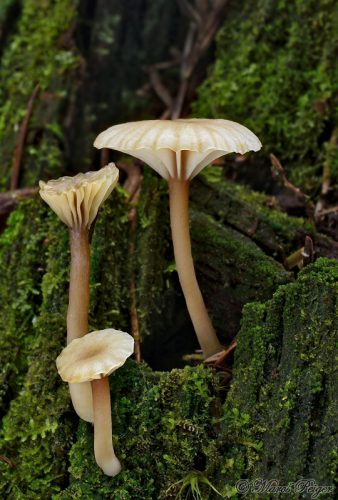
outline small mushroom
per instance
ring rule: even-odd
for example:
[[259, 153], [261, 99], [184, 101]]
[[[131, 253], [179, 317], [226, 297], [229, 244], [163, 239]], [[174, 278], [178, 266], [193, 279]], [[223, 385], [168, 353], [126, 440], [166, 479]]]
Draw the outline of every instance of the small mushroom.
[[[88, 330], [90, 250], [89, 241], [89, 229], [97, 215], [99, 207], [107, 198], [117, 183], [118, 177], [118, 168], [112, 163], [95, 172], [80, 173], [73, 177], [62, 177], [56, 180], [51, 180], [47, 183], [40, 181], [40, 194], [43, 199], [68, 227], [69, 231], [71, 257], [68, 312], [67, 317], [67, 343], [86, 334]], [[89, 384], [76, 384], [69, 387], [74, 408], [78, 415], [86, 421], [92, 422], [93, 418], [91, 389]]]
[[112, 426], [110, 394], [108, 376], [124, 364], [127, 358], [133, 353], [134, 343], [132, 336], [127, 333], [111, 329], [107, 329], [89, 333], [82, 338], [73, 340], [61, 353], [56, 360], [57, 369], [63, 381], [73, 384], [91, 382], [93, 402], [94, 424], [94, 451], [96, 462], [106, 475], [111, 476], [117, 475], [121, 469], [120, 463], [114, 452], [112, 440]]
[[205, 359], [221, 351], [222, 347], [213, 328], [197, 281], [191, 251], [188, 206], [190, 181], [207, 165], [218, 157], [231, 152], [243, 154], [250, 150], [257, 151], [262, 147], [259, 139], [247, 128], [232, 121], [217, 119], [180, 119], [176, 120], [149, 120], [115, 125], [98, 135], [94, 143], [96, 148], [111, 148], [134, 156], [144, 161], [169, 182], [171, 230], [177, 271], [189, 313]]

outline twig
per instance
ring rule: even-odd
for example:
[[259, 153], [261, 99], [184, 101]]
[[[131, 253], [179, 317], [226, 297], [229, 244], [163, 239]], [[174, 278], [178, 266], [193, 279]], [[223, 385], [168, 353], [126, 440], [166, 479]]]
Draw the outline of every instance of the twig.
[[320, 217], [333, 213], [338, 212], [338, 206], [334, 206], [327, 209], [322, 210], [316, 214], [317, 219], [318, 218], [322, 218]]
[[19, 181], [20, 171], [22, 160], [24, 147], [28, 129], [29, 122], [31, 117], [35, 101], [40, 91], [40, 85], [38, 84], [34, 89], [29, 99], [25, 115], [20, 127], [19, 133], [14, 155], [12, 166], [12, 172], [10, 185], [10, 189], [13, 190], [17, 189]]
[[306, 236], [305, 239], [303, 255], [303, 267], [304, 267], [313, 262], [314, 258], [314, 250], [313, 241], [310, 236]]
[[16, 467], [15, 463], [10, 459], [4, 455], [0, 455], [0, 461], [2, 461], [8, 464], [11, 468], [15, 469]]
[[[123, 186], [129, 193], [129, 197], [127, 201], [130, 207], [128, 214], [129, 225], [130, 229], [129, 260], [132, 264], [134, 257], [136, 250], [136, 244], [137, 216], [136, 205], [139, 197], [141, 181], [142, 181], [141, 168], [137, 163], [131, 164], [127, 164], [119, 163], [118, 166], [127, 173], [127, 178]], [[139, 326], [137, 308], [136, 291], [134, 266], [132, 266], [131, 271], [130, 293], [131, 299], [130, 313], [131, 319], [131, 332], [134, 339], [134, 354], [137, 362], [142, 362]]]
[[316, 204], [315, 211], [315, 215], [316, 219], [320, 218], [323, 215], [325, 203], [325, 198], [330, 191], [331, 183], [331, 160], [332, 162], [331, 148], [338, 145], [338, 129], [334, 129], [331, 135], [328, 148], [323, 166], [322, 181], [321, 191], [321, 195]]
[[[134, 351], [135, 359], [139, 364], [142, 359], [138, 317], [137, 308], [136, 294], [135, 277], [134, 269], [132, 267], [132, 272], [130, 288], [131, 302], [130, 314], [131, 316], [131, 333], [134, 339]], [[131, 260], [129, 261], [133, 262], [136, 249], [135, 241], [135, 237], [137, 224], [137, 216], [135, 207], [129, 211], [128, 218], [130, 225], [130, 240], [129, 253]]]
[[171, 108], [173, 100], [171, 95], [169, 91], [163, 83], [161, 79], [160, 74], [158, 70], [155, 65], [153, 66], [147, 66], [147, 70], [149, 74], [150, 82], [153, 88], [158, 96], [168, 108]]
[[24, 188], [12, 191], [0, 193], [0, 215], [2, 215], [10, 213], [22, 199], [28, 198], [34, 196], [38, 192], [38, 188]]
[[137, 160], [132, 163], [117, 162], [117, 166], [120, 170], [124, 171], [127, 175], [127, 177], [123, 185], [124, 189], [129, 193], [129, 197], [127, 201], [130, 204], [137, 202], [138, 192], [139, 191], [142, 178], [142, 173], [140, 165]]
[[[194, 6], [186, 0], [176, 0], [183, 14], [189, 19], [189, 24], [182, 54], [173, 53], [173, 61], [160, 62], [145, 68], [149, 75], [151, 85], [155, 92], [165, 105], [167, 107], [162, 114], [161, 119], [165, 119], [170, 118], [175, 119], [181, 116], [182, 111], [189, 88], [191, 78], [196, 67], [201, 58], [210, 46], [213, 40], [217, 30], [224, 18], [223, 14], [228, 0], [212, 0], [211, 5], [205, 0], [195, 0]], [[179, 66], [180, 78], [175, 98], [171, 94], [161, 79], [159, 71], [173, 66]]]
[[232, 352], [233, 352], [237, 345], [237, 340], [235, 337], [231, 342], [230, 344], [225, 350], [215, 354], [215, 355], [211, 356], [204, 361], [206, 365], [211, 367], [214, 368], [220, 369], [224, 364], [227, 359]]
[[106, 166], [109, 163], [110, 149], [106, 148], [102, 148], [100, 154], [100, 167], [102, 168]]
[[195, 0], [195, 8], [192, 8], [186, 1], [178, 0], [182, 10], [190, 19], [190, 25], [185, 44], [181, 64], [181, 79], [176, 98], [172, 107], [171, 118], [178, 118], [181, 114], [184, 102], [189, 86], [189, 82], [195, 68], [202, 57], [210, 46], [213, 40], [218, 28], [223, 20], [223, 13], [229, 0], [214, 0], [212, 7], [205, 21], [205, 1]]
[[177, 0], [177, 2], [183, 14], [190, 18], [192, 21], [198, 25], [202, 25], [202, 20], [199, 13], [197, 9], [194, 9], [192, 5], [186, 0]]
[[308, 195], [301, 191], [301, 189], [297, 187], [288, 180], [285, 170], [281, 164], [279, 160], [274, 154], [270, 154], [270, 158], [272, 165], [272, 173], [281, 180], [285, 188], [291, 191], [299, 200], [303, 202], [307, 209], [309, 217], [312, 218], [315, 210], [315, 206]]

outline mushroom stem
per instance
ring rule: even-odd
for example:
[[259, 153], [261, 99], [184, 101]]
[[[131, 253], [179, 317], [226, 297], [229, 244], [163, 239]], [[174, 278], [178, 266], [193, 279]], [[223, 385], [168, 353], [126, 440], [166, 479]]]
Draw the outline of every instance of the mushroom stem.
[[91, 382], [93, 398], [94, 420], [94, 451], [96, 462], [106, 475], [113, 476], [117, 475], [121, 469], [120, 463], [114, 452], [112, 440], [112, 429], [111, 410], [110, 393], [108, 377], [104, 377], [100, 379], [96, 379]]
[[69, 300], [67, 316], [67, 345], [73, 340], [79, 338], [88, 333], [89, 290], [89, 272], [90, 260], [89, 237], [89, 233], [87, 229], [75, 230], [70, 229], [69, 233], [71, 254], [69, 295]]
[[[73, 340], [82, 337], [88, 333], [89, 290], [89, 277], [90, 259], [89, 236], [89, 231], [85, 229], [76, 230], [70, 229], [69, 233], [71, 254], [69, 295], [69, 301], [67, 315], [67, 345]], [[92, 395], [91, 387], [89, 382], [82, 382], [84, 383], [68, 384], [73, 406], [79, 417], [88, 422], [93, 422]]]
[[180, 282], [189, 312], [197, 337], [205, 358], [220, 352], [223, 348], [218, 339], [212, 325], [197, 281], [191, 251], [191, 244], [189, 226], [189, 212], [188, 208], [189, 200], [189, 180], [182, 180], [170, 177], [169, 182], [170, 216], [172, 236], [176, 266]]

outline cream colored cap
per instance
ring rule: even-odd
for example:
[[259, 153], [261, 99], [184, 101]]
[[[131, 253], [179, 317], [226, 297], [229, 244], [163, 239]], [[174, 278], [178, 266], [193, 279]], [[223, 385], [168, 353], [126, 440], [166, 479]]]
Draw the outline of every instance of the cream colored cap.
[[112, 148], [139, 158], [150, 166], [166, 179], [173, 178], [190, 179], [197, 175], [205, 166], [220, 156], [233, 152], [243, 154], [251, 150], [258, 151], [262, 146], [257, 136], [244, 126], [232, 121], [220, 119], [178, 119], [176, 120], [149, 120], [115, 125], [100, 133], [94, 142], [94, 146], [98, 148]]
[[119, 331], [112, 329], [104, 329], [106, 330], [95, 331], [87, 334], [81, 338], [75, 339], [63, 350], [56, 360], [56, 365], [59, 373], [63, 381], [71, 383], [80, 383], [102, 378], [109, 375], [123, 365], [128, 357], [133, 353], [134, 345], [134, 340], [132, 336], [125, 332]]
[[111, 163], [98, 171], [84, 173], [80, 173], [72, 177], [65, 176], [55, 180], [51, 180], [46, 183], [42, 181], [39, 182], [40, 189], [39, 193], [42, 198], [52, 209], [67, 226], [73, 229], [89, 228], [96, 216], [100, 205], [105, 201], [116, 185], [118, 180], [119, 172], [114, 163]]

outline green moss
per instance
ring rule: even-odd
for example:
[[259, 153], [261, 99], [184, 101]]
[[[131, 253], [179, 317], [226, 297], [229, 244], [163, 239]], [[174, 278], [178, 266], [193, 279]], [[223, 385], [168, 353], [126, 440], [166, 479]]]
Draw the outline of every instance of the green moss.
[[[226, 498], [236, 498], [235, 481], [242, 478], [277, 478], [284, 484], [301, 476], [313, 478], [320, 484], [332, 485], [336, 472], [337, 458], [334, 428], [336, 417], [336, 400], [334, 367], [335, 339], [337, 332], [337, 288], [338, 264], [335, 260], [321, 259], [304, 269], [294, 283], [282, 285], [267, 303], [246, 304], [236, 352], [233, 384], [224, 404], [221, 377], [202, 366], [184, 368], [160, 373], [130, 361], [110, 378], [111, 385], [114, 447], [123, 465], [123, 471], [115, 478], [106, 478], [94, 462], [92, 425], [78, 421], [71, 408], [67, 389], [57, 375], [54, 361], [64, 343], [68, 288], [69, 256], [67, 229], [39, 201], [29, 201], [11, 215], [8, 228], [0, 240], [0, 250], [9, 268], [16, 264], [14, 275], [20, 276], [18, 261], [27, 244], [31, 250], [23, 261], [27, 272], [40, 263], [46, 272], [43, 278], [41, 296], [30, 295], [31, 281], [21, 302], [30, 315], [34, 309], [34, 321], [27, 324], [22, 359], [27, 356], [16, 391], [2, 423], [0, 438], [1, 453], [17, 464], [15, 469], [0, 461], [0, 497], [12, 499], [35, 498], [159, 499], [196, 492], [206, 499], [218, 498], [215, 489]], [[99, 215], [92, 241], [92, 322], [95, 327], [104, 327], [105, 321], [127, 325], [129, 297], [122, 270], [128, 247], [128, 227], [124, 193], [116, 191]], [[191, 210], [193, 242], [203, 234], [207, 243], [195, 249], [199, 276], [210, 273], [210, 253], [214, 255], [216, 279], [210, 283], [221, 283], [230, 268], [239, 280], [226, 291], [243, 296], [251, 289], [245, 287], [245, 276], [249, 274], [257, 294], [271, 293], [278, 284], [288, 279], [286, 273], [251, 241], [195, 209]], [[111, 300], [101, 306], [109, 288]], [[8, 337], [18, 349], [13, 333]], [[265, 285], [259, 280], [270, 277]], [[39, 282], [33, 273], [34, 286]], [[11, 256], [14, 241], [17, 247]]]
[[[273, 259], [269, 257], [250, 239], [226, 225], [222, 225], [210, 216], [192, 209], [191, 214], [191, 232], [193, 244], [193, 253], [199, 281], [205, 299], [213, 318], [213, 322], [223, 340], [229, 342], [233, 336], [238, 330], [240, 317], [243, 305], [251, 301], [269, 298], [279, 285], [292, 279], [284, 268]], [[227, 324], [226, 332], [223, 324]]]
[[60, 104], [67, 94], [68, 78], [70, 72], [77, 64], [77, 59], [73, 52], [73, 48], [66, 43], [66, 32], [70, 30], [75, 17], [76, 0], [27, 0], [22, 3], [21, 14], [14, 33], [4, 48], [1, 60], [0, 99], [0, 140], [1, 146], [0, 185], [6, 188], [18, 128], [23, 120], [29, 100], [35, 86], [39, 84], [42, 92], [49, 92], [49, 99], [42, 95], [36, 100], [34, 113], [30, 121], [30, 129], [22, 167], [23, 177], [22, 182], [26, 185], [35, 184], [41, 173], [57, 176], [56, 172], [62, 172], [62, 155], [59, 145], [64, 142], [59, 123]]
[[89, 425], [80, 424], [77, 441], [70, 454], [71, 460], [70, 470], [71, 474], [70, 486], [56, 498], [109, 498], [124, 499], [141, 498], [146, 500], [154, 498], [168, 498], [167, 493], [169, 489], [173, 495], [179, 491], [179, 485], [175, 485], [178, 479], [185, 477], [194, 470], [203, 470], [208, 459], [204, 451], [215, 438], [216, 432], [213, 424], [212, 409], [217, 401], [215, 394], [216, 381], [210, 371], [202, 367], [174, 370], [170, 373], [154, 373], [147, 367], [130, 361], [111, 378], [113, 405], [112, 413], [114, 445], [116, 452], [123, 465], [123, 471], [114, 478], [108, 478], [95, 466], [92, 449], [93, 443], [92, 429]]
[[[218, 36], [216, 61], [210, 75], [200, 89], [198, 99], [194, 109], [195, 115], [232, 119], [242, 122], [258, 134], [264, 145], [263, 155], [272, 151], [282, 160], [295, 183], [303, 185], [309, 192], [316, 192], [320, 185], [320, 174], [324, 162], [329, 140], [333, 131], [337, 126], [337, 87], [338, 77], [336, 64], [338, 13], [337, 3], [333, 0], [297, 0], [293, 2], [261, 0], [230, 2], [225, 23]], [[337, 183], [336, 168], [338, 153], [337, 147], [331, 147], [332, 181]]]
[[0, 301], [1, 305], [0, 314], [0, 415], [2, 415], [8, 406], [9, 400], [16, 396], [21, 387], [23, 377], [28, 367], [27, 358], [34, 335], [33, 326], [36, 320], [42, 298], [41, 291], [41, 282], [45, 267], [47, 228], [39, 222], [45, 215], [46, 210], [38, 200], [31, 200], [20, 204], [18, 209], [10, 216], [7, 229], [0, 237]]
[[91, 280], [90, 330], [102, 329], [111, 327], [127, 331], [130, 329], [128, 320], [130, 305], [130, 292], [129, 288], [130, 278], [129, 249], [128, 238], [129, 226], [127, 214], [126, 193], [121, 189], [117, 187], [102, 207], [95, 225], [91, 246]]
[[[336, 383], [335, 363], [337, 330], [337, 280], [338, 264], [336, 260], [321, 259], [302, 271], [297, 282], [280, 287], [271, 301], [264, 304], [253, 304], [246, 306], [236, 352], [234, 379], [224, 410], [226, 415], [236, 407], [240, 415], [246, 414], [250, 424], [240, 431], [238, 440], [255, 442], [256, 458], [250, 455], [251, 446], [245, 445], [235, 459], [237, 471], [251, 478], [278, 479], [282, 485], [303, 477], [316, 480], [317, 484], [331, 487], [331, 494], [326, 498], [333, 498], [333, 479], [337, 466], [335, 450], [338, 446], [337, 437], [333, 430], [334, 408], [337, 408], [337, 396], [333, 388]], [[229, 426], [227, 415], [224, 425]], [[226, 437], [231, 430], [227, 431], [224, 427]]]
[[137, 206], [137, 223], [140, 229], [137, 234], [135, 261], [134, 270], [137, 280], [138, 309], [140, 318], [140, 328], [142, 337], [148, 335], [153, 329], [154, 316], [160, 317], [163, 309], [163, 293], [168, 288], [170, 281], [170, 272], [168, 273], [168, 267], [173, 261], [173, 253], [169, 243], [171, 239], [170, 232], [169, 207], [167, 183], [149, 169], [145, 169], [140, 200]]
[[265, 194], [252, 191], [245, 187], [225, 179], [221, 170], [211, 166], [206, 168], [192, 184], [191, 195], [194, 202], [223, 223], [227, 224], [249, 237], [272, 255], [277, 256], [294, 251], [301, 245], [300, 235], [308, 234], [314, 237], [315, 231], [311, 223], [300, 218], [289, 216], [273, 205], [273, 199]]
[[6, 463], [0, 462], [1, 471], [0, 493], [3, 498], [42, 498], [47, 498], [64, 484], [67, 465], [67, 452], [72, 440], [71, 421], [67, 415], [70, 409], [66, 387], [62, 384], [56, 371], [55, 360], [65, 342], [66, 329], [65, 318], [67, 303], [68, 275], [68, 237], [66, 229], [51, 212], [46, 221], [47, 233], [46, 239], [47, 253], [46, 271], [42, 283], [42, 302], [34, 322], [30, 322], [29, 330], [26, 334], [27, 347], [26, 352], [28, 370], [19, 394], [12, 401], [8, 412], [3, 419], [0, 442], [2, 453], [11, 458], [16, 466], [13, 470]]

